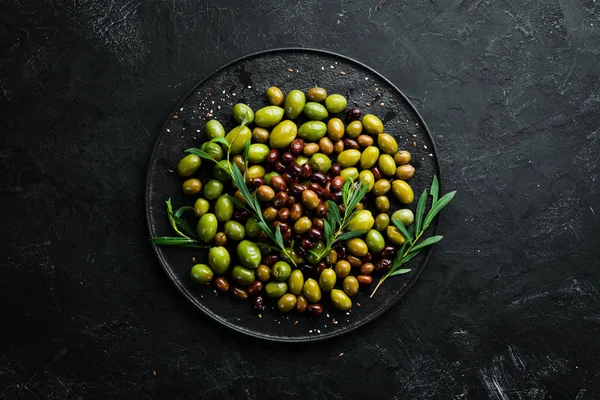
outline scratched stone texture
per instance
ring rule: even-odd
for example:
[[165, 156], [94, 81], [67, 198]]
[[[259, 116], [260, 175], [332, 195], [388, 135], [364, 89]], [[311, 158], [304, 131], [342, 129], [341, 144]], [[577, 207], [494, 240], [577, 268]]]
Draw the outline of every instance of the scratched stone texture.
[[[0, 4], [0, 299], [3, 311], [0, 348], [0, 399], [289, 398], [600, 399], [600, 6], [598, 0], [449, 1], [239, 1], [3, 0]], [[168, 115], [193, 85], [216, 68], [247, 53], [283, 46], [322, 48], [356, 58], [384, 74], [412, 100], [431, 129], [437, 145], [446, 188], [459, 190], [457, 198], [441, 217], [440, 232], [445, 235], [420, 278], [399, 304], [374, 322], [337, 339], [311, 344], [276, 344], [249, 338], [224, 328], [194, 309], [167, 279], [147, 241], [144, 200], [146, 171], [152, 147]]]

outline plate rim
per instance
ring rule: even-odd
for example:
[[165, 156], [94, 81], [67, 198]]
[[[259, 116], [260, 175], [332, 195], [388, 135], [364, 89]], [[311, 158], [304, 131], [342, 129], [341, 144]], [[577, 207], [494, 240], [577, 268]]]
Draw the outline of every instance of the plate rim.
[[[327, 50], [302, 47], [283, 47], [263, 50], [244, 55], [224, 64], [202, 77], [179, 101], [164, 123], [155, 141], [148, 163], [146, 178], [145, 200], [146, 204], [146, 220], [149, 234], [152, 235], [151, 201], [150, 182], [152, 167], [156, 162], [157, 149], [173, 117], [191, 95], [209, 79], [226, 69], [240, 62], [267, 54], [275, 53], [304, 52], [338, 57], [348, 62], [353, 63], [367, 70], [382, 80], [398, 93], [416, 115], [418, 121], [431, 141], [434, 164], [437, 173], [440, 190], [443, 186], [442, 174], [436, 145], [432, 133], [418, 110], [406, 95], [392, 82], [386, 77], [366, 64], [351, 57]], [[393, 308], [402, 299], [415, 283], [425, 268], [433, 251], [434, 246], [429, 247], [418, 269], [404, 288], [395, 295], [386, 307], [381, 308], [359, 321], [349, 329], [335, 331], [313, 336], [285, 337], [258, 332], [235, 324], [216, 314], [206, 307], [199, 305], [196, 298], [189, 293], [167, 266], [168, 262], [159, 251], [159, 246], [150, 242], [154, 252], [162, 268], [179, 292], [197, 309], [215, 321], [235, 331], [255, 338], [272, 342], [286, 343], [322, 341], [347, 334], [365, 326]], [[439, 227], [439, 216], [435, 220], [432, 235], [436, 234]]]

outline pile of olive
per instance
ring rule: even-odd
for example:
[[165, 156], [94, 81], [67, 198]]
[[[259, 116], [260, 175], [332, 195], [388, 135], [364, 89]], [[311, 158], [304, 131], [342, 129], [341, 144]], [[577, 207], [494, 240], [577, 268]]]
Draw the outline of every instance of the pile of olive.
[[[206, 123], [205, 132], [208, 139], [225, 138], [230, 144], [229, 148], [213, 142], [204, 148], [217, 162], [213, 167], [213, 178], [203, 183], [194, 176], [201, 164], [201, 158], [188, 154], [178, 164], [178, 174], [188, 179], [183, 182], [183, 191], [190, 195], [201, 195], [194, 204], [199, 240], [212, 246], [209, 250], [207, 264], [195, 264], [191, 270], [191, 278], [201, 285], [214, 281], [218, 290], [231, 293], [239, 299], [253, 298], [254, 308], [260, 312], [265, 308], [264, 296], [275, 299], [279, 310], [285, 312], [295, 309], [300, 312], [308, 310], [317, 315], [323, 310], [320, 302], [324, 292], [329, 292], [332, 303], [340, 310], [347, 311], [352, 307], [351, 297], [357, 294], [359, 287], [372, 284], [372, 273], [382, 273], [388, 270], [396, 253], [405, 240], [399, 230], [389, 220], [397, 217], [406, 227], [413, 223], [414, 213], [407, 208], [392, 210], [391, 202], [413, 203], [413, 191], [406, 181], [414, 176], [415, 169], [409, 164], [411, 156], [409, 152], [399, 149], [396, 140], [384, 131], [383, 123], [374, 114], [363, 115], [359, 108], [352, 108], [346, 112], [347, 99], [339, 94], [328, 95], [325, 89], [316, 87], [304, 92], [294, 89], [285, 96], [278, 87], [270, 87], [266, 94], [270, 105], [254, 111], [246, 104], [238, 103], [232, 108], [233, 119], [240, 125], [245, 118], [248, 123], [233, 128], [227, 133], [219, 121], [211, 120]], [[358, 205], [358, 213], [348, 224], [347, 230], [366, 231], [365, 236], [353, 238], [337, 245], [321, 258], [314, 255], [325, 251], [324, 220], [329, 212], [327, 200], [333, 200], [343, 215], [342, 188], [347, 180], [359, 181], [368, 186], [367, 196]], [[228, 172], [227, 150], [231, 161], [244, 173], [250, 190], [255, 192], [260, 201], [263, 218], [274, 228], [279, 225], [287, 252], [274, 252], [268, 237], [248, 211], [236, 207], [230, 195], [244, 204], [244, 198], [234, 186]], [[249, 142], [249, 151], [246, 161], [241, 153]]]

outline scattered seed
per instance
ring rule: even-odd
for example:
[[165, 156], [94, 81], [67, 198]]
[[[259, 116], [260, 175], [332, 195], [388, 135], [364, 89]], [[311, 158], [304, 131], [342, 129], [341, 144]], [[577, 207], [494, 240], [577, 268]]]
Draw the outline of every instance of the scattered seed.
[[357, 307], [359, 307], [360, 309], [361, 305], [360, 303], [356, 303]]
[[417, 147], [417, 144], [414, 140], [412, 144], [413, 144], [413, 147]]
[[194, 262], [196, 262], [196, 258], [194, 257], [192, 257], [192, 262], [196, 263]]
[[207, 117], [212, 117], [212, 114], [211, 113], [207, 113], [206, 112], [205, 117], [209, 118]]
[[297, 325], [299, 321], [297, 319], [294, 323], [294, 325]]
[[157, 372], [155, 371], [153, 371], [152, 374], [153, 376], [157, 376]]
[[340, 75], [342, 75], [342, 76], [346, 74], [344, 71], [340, 71]]
[[382, 103], [380, 103], [380, 106], [384, 106], [385, 105], [382, 101]]
[[372, 105], [370, 103], [366, 103], [366, 106], [369, 107]]
[[212, 96], [212, 92], [210, 92], [209, 91], [208, 96]]
[[342, 352], [337, 356], [341, 357], [345, 354]]
[[174, 114], [173, 119], [178, 119], [179, 118], [176, 114], [175, 116]]
[[261, 318], [262, 318], [262, 314], [258, 314], [258, 317]]
[[412, 137], [415, 138], [418, 136], [415, 134], [413, 134]]
[[291, 73], [294, 72], [292, 68], [288, 68], [287, 71]]

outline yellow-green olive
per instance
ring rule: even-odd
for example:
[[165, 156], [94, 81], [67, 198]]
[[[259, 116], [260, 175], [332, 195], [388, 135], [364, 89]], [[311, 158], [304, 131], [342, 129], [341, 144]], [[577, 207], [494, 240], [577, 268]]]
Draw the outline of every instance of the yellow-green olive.
[[234, 210], [234, 205], [232, 200], [230, 196], [225, 193], [217, 198], [214, 208], [214, 212], [216, 217], [219, 222], [225, 222], [230, 220], [233, 214]]
[[224, 224], [224, 232], [227, 237], [228, 238], [234, 241], [241, 241], [245, 236], [245, 230], [244, 226], [240, 222], [229, 220]]
[[359, 177], [359, 181], [362, 182], [363, 186], [367, 186], [367, 192], [373, 191], [372, 190], [374, 186], [375, 180], [373, 173], [369, 170], [364, 170], [360, 172]]
[[298, 136], [305, 140], [316, 142], [326, 135], [327, 131], [327, 126], [324, 122], [320, 121], [309, 121], [302, 124], [298, 130]]
[[266, 95], [268, 100], [270, 104], [277, 106], [281, 105], [283, 101], [283, 95], [282, 91], [278, 88], [274, 86], [267, 88]]
[[360, 165], [362, 169], [369, 169], [376, 164], [380, 154], [379, 148], [375, 146], [370, 146], [364, 149], [360, 157]]
[[307, 253], [306, 258], [306, 259], [309, 263], [314, 264], [318, 263], [322, 258], [325, 251], [325, 244], [321, 241], [317, 241], [313, 248], [312, 247], [311, 252]]
[[307, 189], [302, 192], [302, 203], [304, 207], [310, 210], [312, 210], [318, 207], [320, 201], [317, 194], [314, 191]]
[[207, 243], [213, 240], [216, 234], [218, 226], [218, 221], [215, 215], [211, 213], [207, 213], [199, 219], [197, 226], [197, 233], [199, 238], [202, 242]]
[[331, 118], [327, 124], [327, 133], [329, 137], [332, 141], [337, 141], [341, 139], [344, 135], [345, 130], [343, 122], [338, 118]]
[[263, 264], [261, 266], [260, 264], [256, 271], [256, 275], [259, 281], [265, 282], [269, 281], [270, 277], [270, 272], [271, 272], [269, 267]]
[[383, 174], [388, 176], [392, 176], [395, 174], [396, 170], [396, 166], [392, 156], [388, 154], [383, 154], [379, 157], [378, 164], [378, 165], [380, 169]]
[[242, 152], [245, 148], [246, 144], [250, 142], [252, 137], [252, 133], [247, 126], [239, 127], [239, 126], [232, 129], [225, 137], [225, 138], [230, 145], [229, 150], [231, 154], [238, 154]]
[[377, 196], [375, 200], [375, 205], [378, 211], [379, 211], [383, 213], [388, 212], [390, 208], [390, 202], [387, 196]]
[[414, 194], [409, 184], [404, 181], [400, 180], [394, 180], [392, 183], [392, 191], [396, 197], [401, 203], [405, 204], [409, 204], [413, 202], [414, 198]]
[[308, 301], [312, 303], [316, 303], [321, 300], [321, 290], [316, 280], [310, 278], [305, 281], [303, 288], [303, 292], [302, 290], [304, 296]]
[[363, 127], [368, 133], [373, 134], [378, 134], [383, 132], [383, 124], [379, 118], [372, 114], [368, 114], [363, 117], [362, 122]]
[[378, 231], [385, 231], [389, 225], [390, 221], [389, 215], [384, 213], [379, 213], [375, 219], [374, 228]]
[[188, 195], [191, 195], [199, 193], [202, 187], [201, 183], [198, 179], [192, 178], [183, 182], [182, 187], [183, 192]]
[[210, 201], [215, 200], [222, 194], [224, 188], [223, 183], [214, 179], [212, 179], [204, 185], [204, 189], [203, 193], [205, 198]]
[[409, 209], [399, 209], [392, 214], [391, 218], [399, 220], [406, 227], [411, 225], [414, 221], [414, 213]]
[[286, 97], [284, 107], [285, 112], [285, 116], [290, 119], [294, 119], [298, 117], [302, 112], [306, 103], [306, 99], [305, 95], [302, 91], [298, 90], [291, 90]]
[[304, 217], [299, 218], [294, 224], [293, 228], [295, 233], [300, 234], [300, 235], [305, 233], [309, 231], [312, 227], [312, 223], [311, 219], [306, 216], [302, 216]]
[[296, 155], [295, 161], [297, 164], [301, 166], [309, 162], [309, 158], [303, 155], [298, 155], [297, 157]]
[[253, 269], [247, 268], [239, 265], [232, 268], [232, 276], [234, 280], [239, 284], [243, 286], [247, 286], [254, 282], [255, 278], [255, 273]]
[[229, 253], [225, 247], [220, 246], [216, 246], [211, 248], [208, 253], [208, 261], [209, 265], [214, 272], [218, 275], [222, 275], [226, 273], [229, 267], [231, 259]]
[[325, 105], [327, 109], [330, 113], [340, 113], [346, 108], [347, 102], [346, 98], [344, 96], [337, 94], [333, 94], [328, 96], [325, 100]]
[[306, 96], [310, 101], [319, 102], [324, 102], [327, 97], [327, 92], [324, 88], [318, 87], [314, 87], [310, 89], [309, 89]]
[[284, 261], [279, 261], [274, 264], [274, 265], [271, 270], [271, 273], [274, 279], [278, 281], [283, 281], [287, 280], [290, 276], [291, 272], [291, 267], [288, 262]]
[[209, 140], [211, 139], [218, 138], [223, 138], [225, 135], [225, 131], [223, 125], [217, 120], [213, 119], [206, 122], [205, 127], [205, 132]]
[[245, 267], [250, 268], [256, 269], [260, 263], [262, 255], [260, 250], [256, 244], [247, 240], [243, 240], [238, 244], [237, 249], [237, 254], [240, 261]]
[[184, 177], [188, 177], [194, 174], [199, 168], [201, 164], [201, 159], [197, 155], [189, 154], [181, 159], [178, 165], [177, 169], [180, 176]]
[[200, 217], [207, 213], [209, 210], [210, 204], [206, 199], [202, 198], [198, 198], [195, 202], [194, 207], [194, 213], [196, 217]]
[[296, 138], [297, 132], [297, 127], [295, 123], [289, 120], [286, 120], [281, 122], [273, 128], [269, 137], [269, 143], [271, 148], [278, 149], [284, 148], [290, 145], [292, 141]]
[[199, 284], [206, 284], [210, 282], [213, 278], [213, 272], [208, 265], [204, 264], [196, 264], [191, 268], [190, 275], [195, 282]]
[[247, 105], [242, 103], [238, 103], [234, 105], [232, 112], [233, 117], [236, 122], [241, 124], [244, 119], [246, 119], [248, 124], [254, 122], [255, 115], [251, 108]]
[[274, 176], [278, 176], [278, 177], [282, 176], [278, 173], [279, 172], [273, 171], [270, 172], [265, 174], [263, 178], [266, 184], [269, 185], [271, 184], [271, 180]]
[[343, 168], [352, 167], [356, 165], [359, 161], [361, 157], [361, 154], [359, 150], [349, 149], [351, 150], [346, 150], [339, 154], [337, 158], [337, 163]]
[[411, 159], [411, 155], [407, 150], [402, 150], [400, 151], [394, 155], [394, 159], [397, 165], [403, 165], [409, 163]]
[[327, 255], [325, 259], [326, 263], [330, 265], [336, 264], [338, 259], [338, 255], [336, 250], [334, 249], [332, 249]]
[[376, 230], [372, 229], [367, 232], [365, 239], [368, 247], [370, 251], [377, 254], [381, 252], [385, 246], [385, 240], [382, 234]]
[[320, 121], [328, 117], [328, 113], [326, 108], [322, 104], [315, 102], [307, 102], [304, 107], [303, 111], [307, 118]]
[[270, 128], [278, 124], [282, 119], [284, 115], [284, 111], [283, 108], [276, 106], [268, 106], [260, 109], [256, 111], [255, 118], [255, 123], [260, 127], [266, 128]]
[[390, 224], [386, 230], [386, 235], [390, 243], [394, 245], [400, 246], [404, 244], [405, 243], [405, 239], [401, 232], [400, 231], [396, 226], [391, 226]]
[[349, 181], [354, 181], [359, 178], [359, 173], [357, 168], [353, 167], [343, 169], [340, 173], [340, 176], [343, 178], [344, 182]]
[[335, 307], [342, 311], [346, 311], [350, 310], [352, 306], [352, 302], [350, 298], [343, 291], [338, 289], [331, 290], [331, 300]]
[[414, 167], [408, 164], [404, 164], [406, 165], [401, 165], [397, 167], [395, 174], [396, 179], [406, 180], [410, 179], [414, 176], [415, 172], [415, 171]]
[[304, 284], [304, 278], [303, 273], [299, 269], [295, 269], [291, 274], [288, 280], [288, 285], [290, 292], [294, 294], [295, 295], [301, 295]]
[[396, 154], [398, 150], [398, 145], [395, 139], [389, 134], [382, 133], [377, 136], [378, 145], [382, 152], [392, 155]]
[[346, 128], [346, 134], [350, 137], [354, 139], [361, 135], [363, 129], [363, 125], [361, 121], [358, 120], [350, 122]]
[[353, 276], [347, 276], [344, 280], [342, 285], [343, 287], [344, 292], [349, 296], [353, 296], [357, 294], [359, 289], [359, 284], [357, 279]]
[[367, 231], [371, 229], [374, 224], [374, 219], [371, 212], [368, 210], [362, 210], [358, 212], [356, 216], [351, 219], [348, 223], [348, 230], [353, 231]]
[[227, 160], [224, 159], [215, 164], [213, 171], [213, 174], [216, 179], [222, 182], [227, 182], [231, 181], [231, 176], [230, 176], [228, 171], [232, 168], [232, 164]]
[[285, 294], [287, 290], [287, 283], [285, 282], [280, 282], [270, 281], [265, 287], [265, 293], [267, 297], [274, 298], [279, 298]]
[[345, 260], [339, 260], [335, 265], [334, 270], [338, 278], [344, 278], [350, 274], [351, 270], [351, 266], [349, 262]]
[[221, 147], [216, 143], [212, 142], [213, 143], [208, 143], [204, 149], [204, 151], [217, 161], [219, 161], [223, 159], [223, 151]]
[[318, 172], [327, 173], [331, 167], [331, 159], [327, 156], [321, 153], [315, 153], [310, 159], [309, 163], [313, 171], [314, 172]]
[[256, 238], [261, 230], [261, 229], [258, 222], [259, 221], [254, 218], [250, 217], [246, 222], [245, 227], [246, 235], [251, 238]]
[[373, 192], [374, 195], [379, 196], [387, 194], [391, 188], [391, 186], [390, 182], [386, 179], [381, 179], [377, 181], [376, 181], [374, 185]]
[[332, 290], [335, 286], [337, 278], [336, 279], [336, 274], [334, 270], [330, 268], [325, 268], [321, 273], [319, 277], [319, 285], [322, 291], [328, 291]]
[[347, 240], [346, 245], [349, 251], [355, 256], [360, 257], [364, 257], [368, 252], [368, 247], [364, 240], [360, 238], [352, 238], [352, 239]]
[[253, 165], [247, 169], [246, 174], [247, 178], [250, 179], [256, 178], [260, 178], [264, 177], [265, 173], [266, 172], [264, 167], [260, 165]]
[[250, 145], [248, 153], [248, 161], [255, 164], [259, 164], [264, 162], [270, 150], [268, 146], [264, 144], [260, 143], [256, 143]]
[[297, 302], [297, 298], [293, 294], [287, 293], [280, 297], [277, 303], [277, 306], [280, 312], [287, 312], [295, 308]]

